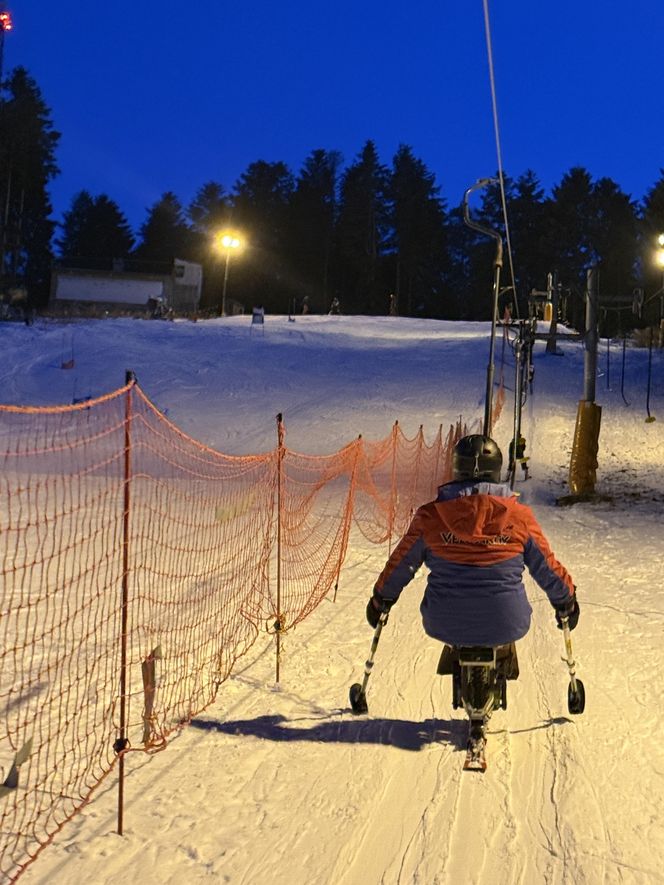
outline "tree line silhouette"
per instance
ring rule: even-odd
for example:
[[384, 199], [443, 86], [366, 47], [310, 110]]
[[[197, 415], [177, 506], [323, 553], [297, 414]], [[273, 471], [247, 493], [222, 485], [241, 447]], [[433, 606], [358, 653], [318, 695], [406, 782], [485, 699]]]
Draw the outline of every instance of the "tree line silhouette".
[[[388, 165], [383, 163], [371, 139], [347, 165], [337, 150], [313, 149], [295, 174], [285, 162], [252, 161], [228, 191], [218, 180], [203, 183], [188, 207], [168, 191], [149, 209], [136, 237], [119, 205], [108, 194], [77, 193], [59, 224], [53, 220], [48, 185], [58, 173], [55, 157], [59, 137], [37, 83], [20, 66], [12, 72], [0, 90], [0, 269], [3, 291], [10, 285], [25, 285], [36, 307], [47, 303], [53, 261], [94, 268], [170, 266], [176, 257], [204, 265], [203, 310], [219, 311], [224, 262], [213, 246], [214, 235], [226, 227], [242, 232], [249, 247], [233, 262], [228, 297], [245, 305], [262, 304], [268, 312], [299, 312], [305, 300], [312, 312], [326, 312], [335, 297], [344, 313], [385, 314], [390, 308], [401, 315], [440, 318], [486, 319], [489, 315], [494, 242], [464, 225], [462, 206], [449, 206], [433, 174], [408, 144], [401, 145]], [[515, 178], [503, 176], [518, 297], [522, 309], [530, 290], [543, 288], [550, 271], [570, 294], [582, 294], [588, 266], [600, 266], [600, 296], [626, 299], [639, 286], [651, 295], [662, 287], [662, 271], [653, 261], [657, 235], [664, 232], [664, 171], [642, 199], [634, 200], [609, 177], [594, 179], [586, 169], [573, 166], [547, 196], [534, 171], [528, 170]], [[494, 183], [483, 190], [472, 215], [484, 225], [505, 232], [500, 190]], [[645, 300], [654, 313], [656, 300]]]

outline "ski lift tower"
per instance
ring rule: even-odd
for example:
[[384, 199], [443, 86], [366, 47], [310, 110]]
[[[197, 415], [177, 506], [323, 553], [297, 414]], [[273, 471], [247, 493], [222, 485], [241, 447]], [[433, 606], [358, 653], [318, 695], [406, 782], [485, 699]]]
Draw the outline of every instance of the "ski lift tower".
[[4, 41], [6, 32], [11, 31], [13, 26], [10, 13], [0, 4], [0, 90], [3, 82]]

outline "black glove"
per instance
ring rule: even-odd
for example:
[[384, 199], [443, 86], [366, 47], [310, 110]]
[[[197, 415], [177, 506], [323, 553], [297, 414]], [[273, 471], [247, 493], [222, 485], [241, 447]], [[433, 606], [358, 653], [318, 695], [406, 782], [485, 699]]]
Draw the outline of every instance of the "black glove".
[[575, 629], [578, 623], [580, 611], [578, 601], [575, 594], [572, 598], [561, 605], [555, 606], [555, 615], [558, 629], [563, 629], [562, 619], [566, 617], [568, 620], [568, 624], [570, 631]]
[[383, 598], [380, 594], [374, 592], [373, 596], [369, 599], [366, 610], [366, 618], [371, 627], [375, 629], [378, 625], [381, 614], [388, 613], [394, 602]]

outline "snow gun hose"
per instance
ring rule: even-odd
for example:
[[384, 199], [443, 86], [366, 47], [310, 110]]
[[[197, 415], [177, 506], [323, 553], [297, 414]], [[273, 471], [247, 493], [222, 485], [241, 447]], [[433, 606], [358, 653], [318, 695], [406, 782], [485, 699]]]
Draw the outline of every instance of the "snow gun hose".
[[572, 714], [579, 714], [583, 713], [585, 706], [585, 691], [583, 683], [576, 677], [575, 666], [573, 655], [571, 637], [571, 632], [569, 626], [568, 618], [562, 618], [563, 635], [565, 644], [566, 655], [563, 659], [567, 665], [570, 677], [570, 683], [568, 689], [568, 711]]
[[352, 712], [356, 715], [359, 715], [368, 713], [368, 707], [366, 697], [366, 689], [373, 666], [375, 654], [383, 627], [387, 622], [388, 616], [387, 611], [381, 614], [373, 636], [370, 652], [369, 656], [365, 663], [364, 675], [362, 684], [356, 683], [351, 686], [349, 695]]

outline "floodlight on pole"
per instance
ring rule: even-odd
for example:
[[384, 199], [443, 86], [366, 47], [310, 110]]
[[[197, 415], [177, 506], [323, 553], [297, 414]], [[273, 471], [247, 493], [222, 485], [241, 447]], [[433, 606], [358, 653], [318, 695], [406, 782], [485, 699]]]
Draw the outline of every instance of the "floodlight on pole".
[[659, 291], [660, 313], [659, 319], [660, 337], [660, 347], [664, 346], [664, 233], [660, 233], [657, 238], [658, 248], [655, 253], [655, 262], [662, 272], [661, 283]]
[[655, 261], [660, 267], [664, 268], [664, 233], [660, 233], [657, 238], [657, 242], [659, 247], [655, 254]]
[[237, 234], [230, 232], [222, 232], [217, 235], [215, 243], [217, 250], [225, 254], [225, 265], [220, 316], [226, 316], [226, 295], [228, 282], [230, 261], [231, 254], [238, 251], [243, 245], [241, 238]]
[[7, 10], [0, 8], [0, 89], [2, 85], [3, 73], [4, 45], [4, 39], [5, 33], [12, 30], [13, 26], [11, 15]]
[[[659, 248], [655, 251], [655, 262], [662, 271], [662, 277], [660, 291], [660, 334], [664, 337], [664, 233], [660, 233], [657, 238]], [[661, 338], [659, 342], [664, 343]]]

